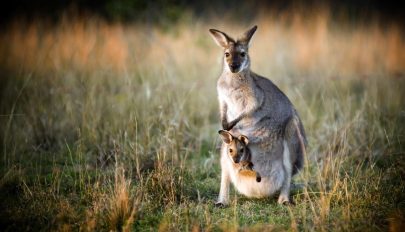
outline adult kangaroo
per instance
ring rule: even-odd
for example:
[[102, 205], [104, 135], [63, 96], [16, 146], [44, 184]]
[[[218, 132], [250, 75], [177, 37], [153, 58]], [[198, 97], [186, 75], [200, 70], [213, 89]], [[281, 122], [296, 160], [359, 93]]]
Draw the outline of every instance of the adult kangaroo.
[[307, 142], [303, 125], [295, 108], [285, 94], [270, 80], [256, 74], [250, 70], [250, 61], [248, 50], [251, 39], [257, 28], [255, 25], [236, 40], [223, 32], [215, 29], [209, 30], [215, 42], [222, 48], [224, 53], [222, 73], [217, 83], [217, 87], [220, 109], [221, 121], [223, 129], [232, 132], [234, 136], [245, 135], [249, 140], [249, 147], [252, 156], [251, 161], [254, 165], [256, 171], [260, 173], [262, 178], [261, 182], [257, 182], [253, 177], [249, 178], [239, 175], [227, 153], [225, 143], [221, 149], [221, 184], [218, 202], [215, 204], [220, 206], [229, 204], [229, 186], [231, 181], [238, 191], [248, 197], [260, 198], [273, 195], [276, 191], [280, 191], [278, 203], [287, 203], [291, 201], [289, 195], [292, 175], [296, 174], [303, 166], [305, 149]]

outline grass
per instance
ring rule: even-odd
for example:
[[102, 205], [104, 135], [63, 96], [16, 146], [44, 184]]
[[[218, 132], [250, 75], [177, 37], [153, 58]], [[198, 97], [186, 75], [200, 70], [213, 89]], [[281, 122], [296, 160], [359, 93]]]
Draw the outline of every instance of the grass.
[[0, 226], [6, 230], [76, 230], [93, 231], [170, 230], [281, 231], [285, 230], [320, 231], [399, 231], [404, 228], [405, 206], [405, 160], [404, 55], [405, 43], [401, 29], [393, 25], [385, 29], [376, 21], [366, 25], [335, 21], [324, 11], [310, 17], [297, 14], [287, 14], [282, 17], [258, 16], [255, 21], [259, 26], [250, 51], [254, 70], [272, 79], [291, 99], [303, 119], [309, 141], [305, 169], [293, 179], [298, 187], [292, 192], [296, 206], [278, 206], [276, 198], [248, 199], [232, 191], [230, 207], [223, 209], [212, 207], [219, 190], [220, 173], [217, 131], [220, 127], [215, 83], [221, 69], [220, 50], [209, 37], [208, 30], [211, 26], [231, 32], [241, 32], [250, 25], [223, 21], [220, 26], [215, 22], [192, 20], [188, 23], [180, 23], [165, 31], [140, 25], [108, 24], [99, 19], [67, 18], [54, 25], [41, 20], [30, 22], [16, 21], [5, 28], [0, 35], [1, 96], [0, 113], [1, 142], [0, 181]]

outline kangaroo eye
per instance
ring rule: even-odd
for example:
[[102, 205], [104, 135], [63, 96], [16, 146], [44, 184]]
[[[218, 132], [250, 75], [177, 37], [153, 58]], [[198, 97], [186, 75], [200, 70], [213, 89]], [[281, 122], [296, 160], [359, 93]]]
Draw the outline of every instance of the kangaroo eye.
[[239, 152], [242, 152], [243, 154], [244, 150], [243, 148], [239, 150], [241, 151]]
[[229, 152], [232, 153], [234, 151], [231, 149], [229, 149]]
[[225, 52], [225, 56], [228, 57], [230, 56], [230, 53], [229, 52]]
[[240, 55], [242, 56], [240, 57], [245, 57], [246, 55], [245, 51], [244, 53], [243, 51]]

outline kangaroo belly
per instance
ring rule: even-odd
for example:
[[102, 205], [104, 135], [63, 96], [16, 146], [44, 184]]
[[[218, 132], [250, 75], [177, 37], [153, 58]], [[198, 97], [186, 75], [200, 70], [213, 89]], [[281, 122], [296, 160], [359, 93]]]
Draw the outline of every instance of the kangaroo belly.
[[[256, 182], [256, 179], [251, 177], [237, 176], [233, 182], [233, 183], [238, 192], [248, 197], [255, 198], [260, 198], [270, 196], [272, 195], [281, 188], [282, 184], [281, 178], [273, 177], [274, 178], [268, 177], [266, 177], [262, 178], [261, 182]], [[281, 175], [284, 173], [278, 173]]]
[[274, 162], [271, 164], [263, 166], [257, 165], [257, 168], [254, 167], [254, 170], [258, 172], [262, 175], [260, 182], [257, 182], [255, 176], [248, 175], [248, 176], [245, 175], [236, 168], [232, 168], [230, 177], [233, 184], [238, 192], [248, 197], [257, 198], [267, 197], [272, 195], [281, 188], [285, 175], [281, 163], [277, 162]]

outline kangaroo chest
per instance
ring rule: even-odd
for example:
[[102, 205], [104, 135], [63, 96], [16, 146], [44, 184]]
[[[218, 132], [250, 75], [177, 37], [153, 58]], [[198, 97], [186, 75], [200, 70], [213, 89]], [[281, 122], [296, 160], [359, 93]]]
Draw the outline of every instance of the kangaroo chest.
[[227, 115], [229, 117], [227, 118], [231, 120], [237, 117], [245, 109], [251, 105], [255, 104], [255, 101], [250, 96], [245, 93], [247, 92], [239, 89], [235, 89], [230, 91], [229, 92], [229, 93], [225, 100], [226, 103], [228, 108]]
[[237, 117], [244, 111], [249, 108], [253, 108], [257, 105], [257, 101], [253, 90], [249, 82], [235, 83], [227, 83], [224, 81], [219, 83], [218, 88], [218, 92], [219, 100], [223, 102], [227, 105], [227, 117], [229, 121]]

